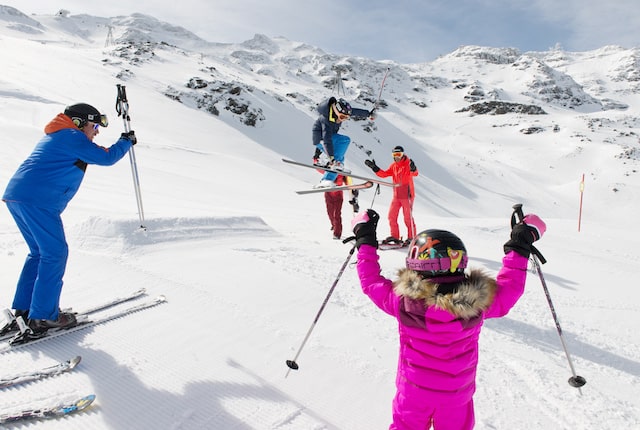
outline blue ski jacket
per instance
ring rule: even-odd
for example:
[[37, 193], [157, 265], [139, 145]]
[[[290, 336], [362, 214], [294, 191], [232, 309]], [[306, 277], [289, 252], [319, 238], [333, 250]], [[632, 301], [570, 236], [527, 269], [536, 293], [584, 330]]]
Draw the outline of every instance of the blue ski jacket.
[[[312, 127], [312, 144], [317, 147], [323, 140], [324, 146], [329, 156], [333, 156], [333, 135], [338, 133], [342, 123], [338, 123], [333, 115], [333, 111], [329, 107], [336, 102], [336, 97], [332, 97], [318, 105], [317, 112], [318, 110], [319, 115]], [[352, 108], [352, 113], [351, 117], [355, 119], [365, 119], [370, 116], [370, 112], [364, 109]]]
[[13, 201], [50, 209], [62, 212], [78, 190], [83, 179], [87, 164], [92, 164], [108, 166], [116, 163], [128, 152], [132, 145], [129, 139], [120, 138], [115, 144], [108, 148], [101, 147], [92, 142], [65, 114], [58, 114], [45, 128], [45, 135], [38, 143], [29, 157], [23, 162], [10, 180], [2, 197], [3, 201]]

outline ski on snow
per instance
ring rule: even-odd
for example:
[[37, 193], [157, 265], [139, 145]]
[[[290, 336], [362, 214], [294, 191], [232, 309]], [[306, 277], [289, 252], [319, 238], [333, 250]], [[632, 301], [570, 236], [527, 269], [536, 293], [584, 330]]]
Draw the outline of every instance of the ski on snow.
[[0, 425], [10, 423], [26, 420], [37, 419], [51, 419], [60, 417], [75, 413], [86, 409], [93, 403], [96, 397], [95, 394], [90, 394], [76, 400], [33, 409], [28, 409], [11, 413], [4, 413], [0, 415]]
[[382, 241], [379, 241], [378, 245], [378, 249], [382, 251], [399, 249], [399, 250], [408, 248], [410, 243], [406, 242], [402, 240], [390, 239], [392, 240], [386, 239]]
[[0, 354], [25, 346], [31, 345], [39, 342], [48, 340], [63, 335], [81, 330], [86, 328], [95, 326], [130, 314], [156, 306], [166, 302], [165, 296], [159, 296], [154, 299], [148, 300], [142, 303], [125, 308], [108, 315], [102, 316], [90, 320], [88, 315], [82, 314], [77, 315], [78, 324], [70, 328], [54, 329], [49, 329], [46, 334], [42, 337], [22, 342], [13, 342], [16, 338], [11, 339], [0, 346]]
[[296, 161], [282, 158], [282, 161], [286, 163], [303, 167], [322, 170], [327, 172], [331, 172], [350, 177], [355, 179], [359, 179], [390, 187], [396, 187], [399, 185], [389, 182], [380, 179], [357, 175], [351, 173], [315, 165], [314, 164], [304, 163]]
[[6, 377], [0, 378], [0, 389], [12, 387], [21, 384], [35, 381], [49, 377], [58, 375], [72, 371], [77, 366], [81, 360], [81, 356], [77, 356], [71, 359], [52, 366], [37, 370], [25, 372]]
[[378, 245], [378, 249], [382, 251], [391, 250], [398, 250], [407, 249], [408, 245], [392, 243], [381, 243]]
[[[77, 313], [80, 315], [88, 315], [99, 312], [136, 299], [146, 294], [146, 289], [142, 288], [133, 292], [128, 295], [110, 300], [94, 307]], [[6, 309], [4, 311], [6, 320], [8, 325], [16, 319], [10, 310]], [[0, 335], [0, 341], [3, 341], [12, 337], [16, 334], [16, 330]], [[71, 309], [65, 309], [66, 312], [71, 312]]]
[[118, 298], [116, 298], [102, 304], [81, 312], [79, 312], [80, 314], [87, 315], [95, 313], [113, 307], [117, 305], [131, 301], [140, 297], [146, 294], [146, 288], [142, 288], [140, 289], [129, 294], [129, 295]]
[[306, 194], [319, 193], [332, 192], [337, 191], [352, 190], [367, 189], [373, 187], [373, 182], [368, 181], [363, 183], [359, 184], [346, 185], [342, 186], [322, 187], [305, 190], [296, 191], [296, 193], [302, 195]]

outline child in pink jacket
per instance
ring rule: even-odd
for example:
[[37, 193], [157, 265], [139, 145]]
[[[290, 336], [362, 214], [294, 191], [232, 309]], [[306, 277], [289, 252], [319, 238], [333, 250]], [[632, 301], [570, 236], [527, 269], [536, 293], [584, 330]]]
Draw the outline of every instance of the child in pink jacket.
[[529, 256], [532, 243], [540, 238], [546, 229], [544, 222], [535, 215], [529, 214], [511, 230], [511, 238], [504, 246], [503, 265], [495, 279], [480, 269], [465, 270], [468, 259], [465, 244], [454, 234], [444, 230], [426, 230], [418, 234], [410, 244], [405, 268], [399, 270], [397, 279], [393, 281], [381, 275], [377, 252], [376, 226], [380, 215], [370, 209], [355, 217], [352, 223], [358, 249], [357, 269], [363, 291], [381, 309], [398, 320], [400, 347], [396, 381], [396, 393], [393, 403], [393, 421], [389, 430], [467, 430], [475, 427], [473, 398], [478, 360], [478, 340], [484, 319], [501, 317], [507, 314], [523, 293]]

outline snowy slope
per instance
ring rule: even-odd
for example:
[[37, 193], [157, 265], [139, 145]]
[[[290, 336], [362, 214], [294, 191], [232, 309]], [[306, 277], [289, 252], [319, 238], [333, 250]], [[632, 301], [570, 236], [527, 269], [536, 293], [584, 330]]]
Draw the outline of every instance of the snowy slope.
[[[390, 163], [389, 149], [400, 143], [419, 167], [415, 216], [419, 228], [446, 228], [463, 237], [473, 265], [497, 271], [514, 202], [546, 219], [549, 231], [539, 245], [549, 263], [542, 266], [577, 372], [589, 381], [580, 393], [565, 382], [571, 374], [537, 275], [530, 273], [526, 294], [506, 318], [487, 322], [481, 340], [481, 360], [476, 398], [477, 429], [525, 428], [529, 429], [636, 428], [640, 426], [640, 348], [638, 291], [628, 278], [640, 269], [635, 217], [638, 206], [639, 89], [637, 74], [638, 51], [611, 47], [584, 53], [561, 52], [521, 53], [508, 49], [464, 47], [429, 64], [394, 64], [329, 54], [309, 45], [260, 35], [240, 44], [220, 44], [199, 39], [184, 29], [138, 14], [126, 17], [30, 16], [0, 5], [0, 55], [4, 70], [0, 80], [0, 182], [4, 185], [41, 136], [43, 126], [67, 104], [84, 100], [107, 112], [111, 123], [96, 140], [108, 147], [123, 130], [114, 110], [116, 83], [127, 85], [132, 125], [140, 139], [136, 149], [147, 229], [140, 230], [128, 159], [108, 168], [90, 166], [80, 191], [63, 215], [71, 251], [61, 305], [81, 309], [145, 286], [149, 296], [166, 295], [168, 303], [107, 324], [1, 355], [1, 374], [19, 372], [81, 355], [84, 359], [74, 373], [0, 392], [0, 412], [92, 392], [98, 397], [90, 411], [64, 420], [65, 429], [387, 429], [394, 386], [397, 341], [395, 322], [374, 307], [360, 291], [355, 269], [349, 265], [299, 358], [300, 370], [287, 375], [285, 360], [293, 358], [352, 247], [332, 240], [322, 196], [298, 196], [293, 191], [310, 187], [320, 179], [316, 172], [282, 164], [281, 157], [308, 160], [315, 103], [342, 90], [355, 106], [370, 108], [377, 98], [384, 73], [389, 69], [377, 121], [350, 122], [344, 129], [355, 141], [346, 159], [355, 173], [370, 174], [363, 164], [369, 150], [381, 166]], [[26, 248], [8, 212], [0, 209], [0, 304], [9, 307]], [[489, 100], [539, 106], [546, 115], [483, 115], [459, 110]], [[386, 214], [390, 192], [363, 191], [359, 204]], [[391, 278], [404, 262], [402, 252], [382, 253], [383, 272]], [[581, 174], [586, 176], [581, 231], [577, 232]], [[60, 428], [60, 421], [37, 423], [38, 428]], [[386, 222], [380, 222], [379, 236], [388, 235]], [[349, 222], [351, 207], [345, 204], [344, 221]], [[538, 127], [540, 132], [526, 135], [523, 130]], [[343, 86], [335, 85], [339, 70]]]

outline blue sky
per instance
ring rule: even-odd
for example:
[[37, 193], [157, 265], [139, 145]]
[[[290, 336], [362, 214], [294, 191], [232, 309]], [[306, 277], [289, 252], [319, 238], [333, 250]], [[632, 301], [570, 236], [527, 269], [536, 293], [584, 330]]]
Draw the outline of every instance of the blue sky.
[[207, 0], [182, 0], [176, 5], [165, 0], [111, 0], [104, 2], [83, 2], [80, 6], [76, 0], [31, 0], [0, 0], [0, 4], [13, 6], [27, 14], [52, 14], [64, 7], [74, 15], [83, 13], [106, 17], [138, 13], [145, 13], [163, 21], [182, 26], [211, 42], [240, 42], [250, 39], [257, 33], [285, 38], [314, 45], [329, 53], [368, 57], [379, 60], [392, 60], [402, 63], [412, 63], [430, 61], [463, 45], [476, 45], [517, 48], [521, 51], [544, 51], [557, 45], [568, 51], [585, 51], [608, 45], [620, 45], [627, 48], [640, 47], [640, 5], [637, 0], [484, 0], [398, 0], [394, 2], [377, 0], [330, 0], [307, 2], [296, 0], [237, 0], [233, 1]]

